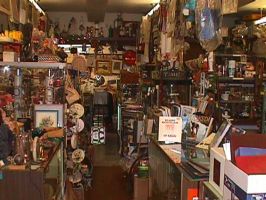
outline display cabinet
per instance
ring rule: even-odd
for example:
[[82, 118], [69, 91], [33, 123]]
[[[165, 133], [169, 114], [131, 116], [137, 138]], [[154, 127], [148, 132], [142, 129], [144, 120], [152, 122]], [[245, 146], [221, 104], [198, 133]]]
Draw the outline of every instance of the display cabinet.
[[152, 199], [160, 200], [163, 199], [178, 199], [178, 200], [198, 198], [201, 199], [201, 189], [203, 182], [209, 178], [206, 176], [198, 176], [192, 168], [187, 168], [186, 162], [182, 160], [183, 155], [180, 153], [184, 151], [183, 150], [180, 144], [168, 144], [170, 145], [161, 144], [157, 141], [152, 138], [149, 144], [149, 152], [150, 174], [150, 180], [152, 191]]
[[258, 117], [256, 111], [256, 102], [255, 104], [256, 95], [255, 90], [256, 86], [256, 82], [255, 78], [235, 78], [223, 77], [219, 77], [217, 80], [217, 88], [218, 94], [217, 92], [218, 98], [217, 96], [218, 102], [219, 107], [225, 116], [225, 114], [227, 114], [233, 118], [236, 119], [249, 119], [253, 118]]
[[42, 103], [47, 104], [63, 104], [65, 100], [64, 86], [65, 74], [65, 69], [67, 69], [67, 63], [53, 63], [31, 62], [0, 62], [1, 74], [0, 84], [2, 92], [10, 94], [14, 96], [14, 108], [10, 108], [10, 112], [14, 111], [14, 119], [23, 118], [33, 118], [33, 105]]
[[47, 149], [46, 148], [45, 153], [46, 161], [36, 165], [36, 164], [27, 163], [26, 165], [8, 165], [0, 169], [0, 199], [11, 200], [17, 199], [24, 200], [32, 199], [35, 200], [41, 200], [62, 199], [64, 194], [64, 182], [63, 147], [63, 142], [58, 142], [53, 148]]
[[260, 93], [263, 89], [263, 80], [264, 72], [265, 58], [253, 55], [243, 54], [224, 54], [215, 52], [214, 55], [215, 66], [217, 73], [217, 79], [216, 83], [217, 93], [217, 114], [216, 116], [217, 120], [221, 122], [222, 118], [230, 118], [234, 119], [234, 123], [239, 124], [237, 123], [243, 124], [247, 123], [256, 124], [259, 119], [260, 121], [262, 110], [262, 97]]
[[[18, 121], [26, 121], [30, 123], [24, 125], [24, 129], [19, 130], [22, 134], [26, 131], [36, 128], [33, 122], [36, 118], [34, 108], [34, 104], [50, 104], [59, 104], [62, 108], [65, 101], [64, 83], [65, 81], [65, 71], [67, 68], [67, 64], [63, 63], [20, 62], [0, 62], [0, 85], [2, 93], [10, 95], [14, 98], [14, 102], [5, 106], [6, 114]], [[44, 160], [36, 162], [34, 158], [34, 152], [32, 157], [28, 155], [24, 165], [17, 165], [9, 164], [0, 169], [0, 199], [12, 200], [17, 199], [26, 200], [30, 199], [39, 200], [62, 199], [64, 192], [64, 184], [65, 180], [64, 169], [64, 157], [63, 153], [64, 145], [64, 137], [58, 142], [59, 138], [52, 147], [44, 147]], [[64, 127], [65, 119], [64, 110], [60, 115], [58, 110], [57, 117], [53, 118], [59, 123], [54, 123], [52, 127]], [[16, 148], [13, 155], [20, 152]]]

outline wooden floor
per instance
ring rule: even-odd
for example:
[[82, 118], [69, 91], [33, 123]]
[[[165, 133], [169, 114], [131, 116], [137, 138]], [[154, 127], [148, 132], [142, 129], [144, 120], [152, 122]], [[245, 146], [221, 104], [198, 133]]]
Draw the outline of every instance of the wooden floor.
[[85, 200], [131, 200], [131, 194], [129, 191], [127, 182], [125, 178], [121, 163], [121, 159], [118, 153], [117, 134], [113, 133], [107, 133], [106, 138], [106, 144], [102, 145], [94, 145], [94, 163], [93, 178], [92, 187], [85, 191]]

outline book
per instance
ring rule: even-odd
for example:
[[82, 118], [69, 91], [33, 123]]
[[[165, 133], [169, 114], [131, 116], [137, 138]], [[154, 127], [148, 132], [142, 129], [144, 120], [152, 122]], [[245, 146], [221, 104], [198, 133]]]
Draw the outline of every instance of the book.
[[196, 141], [199, 142], [200, 142], [206, 138], [210, 133], [212, 129], [213, 119], [211, 116], [200, 115], [195, 113], [191, 119], [191, 135], [194, 136]]

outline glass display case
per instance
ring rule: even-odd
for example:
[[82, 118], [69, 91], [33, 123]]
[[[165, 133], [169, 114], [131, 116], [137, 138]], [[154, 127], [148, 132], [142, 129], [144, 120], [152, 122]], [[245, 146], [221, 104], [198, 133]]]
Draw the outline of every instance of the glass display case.
[[59, 141], [53, 148], [47, 149], [45, 153], [48, 157], [47, 157], [46, 161], [39, 164], [34, 164], [28, 163], [25, 165], [8, 165], [0, 169], [1, 178], [0, 179], [0, 199], [12, 200], [16, 199], [25, 200], [32, 199], [45, 200], [58, 199], [62, 199], [64, 192], [64, 178], [63, 167], [64, 169], [63, 160], [63, 143]]

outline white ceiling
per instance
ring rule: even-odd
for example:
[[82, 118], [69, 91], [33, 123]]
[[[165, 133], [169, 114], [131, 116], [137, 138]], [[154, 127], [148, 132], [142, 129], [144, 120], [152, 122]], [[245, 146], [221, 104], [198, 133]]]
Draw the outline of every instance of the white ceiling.
[[[136, 13], [146, 14], [153, 6], [161, 0], [39, 0], [39, 3], [44, 10], [49, 12], [50, 11], [57, 11], [82, 12], [86, 12], [88, 17], [88, 21], [95, 21], [99, 22], [104, 20], [104, 16], [106, 12]], [[260, 8], [264, 8], [266, 13], [266, 0], [239, 0], [239, 11], [244, 12], [250, 11], [254, 12], [258, 12]]]
[[[266, 9], [266, 0], [257, 0], [255, 1], [254, 1], [240, 8], [241, 11], [254, 11], [252, 12], [257, 11], [260, 9]], [[240, 1], [242, 0], [238, 0]]]
[[88, 21], [103, 21], [105, 12], [110, 12], [133, 13], [137, 13], [146, 14], [155, 4], [159, 2], [159, 0], [40, 0], [39, 3], [43, 10], [48, 11], [58, 11], [87, 12], [88, 17]]

